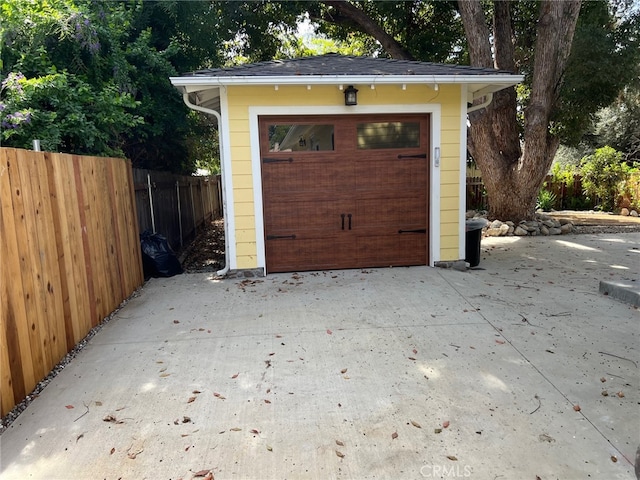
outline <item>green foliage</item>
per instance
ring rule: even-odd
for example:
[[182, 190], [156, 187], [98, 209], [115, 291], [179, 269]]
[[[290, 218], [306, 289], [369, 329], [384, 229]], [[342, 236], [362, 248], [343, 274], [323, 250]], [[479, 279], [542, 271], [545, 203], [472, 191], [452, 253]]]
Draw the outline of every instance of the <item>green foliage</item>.
[[10, 73], [2, 83], [3, 102], [1, 108], [0, 117], [2, 128], [1, 137], [4, 144], [30, 149], [33, 139], [40, 139], [42, 148], [46, 150], [60, 150], [82, 154], [98, 154], [110, 156], [119, 156], [124, 155], [117, 138], [141, 123], [142, 119], [132, 113], [137, 104], [129, 94], [119, 92], [113, 84], [104, 85], [102, 89], [97, 90], [77, 76], [63, 72], [59, 72], [28, 79], [20, 73]]
[[557, 198], [556, 194], [550, 191], [545, 188], [543, 188], [539, 191], [536, 208], [542, 210], [546, 212], [550, 211], [555, 208], [557, 202]]
[[596, 116], [595, 128], [589, 141], [595, 146], [609, 145], [625, 154], [626, 162], [640, 162], [640, 75], [635, 81], [624, 89], [615, 102], [599, 111]]
[[0, 104], [1, 138], [6, 146], [30, 147], [33, 138], [39, 138], [44, 149], [96, 155], [124, 155], [131, 159], [134, 166], [184, 172], [193, 171], [197, 159], [190, 156], [186, 138], [199, 131], [200, 126], [188, 113], [179, 93], [167, 79], [182, 71], [216, 61], [218, 57], [210, 55], [213, 35], [205, 36], [206, 29], [198, 19], [214, 20], [213, 16], [203, 15], [211, 10], [206, 2], [151, 2], [139, 0], [112, 2], [104, 0], [50, 0], [45, 2], [0, 0], [0, 10], [3, 15], [1, 35], [3, 47], [0, 53], [2, 86]]
[[556, 109], [552, 124], [553, 130], [564, 144], [577, 145], [593, 123], [597, 110], [612, 104], [619, 94], [640, 72], [640, 17], [638, 12], [624, 17], [616, 17], [612, 9], [613, 5], [605, 0], [583, 2], [561, 91], [560, 102]]
[[621, 184], [631, 172], [632, 168], [623, 161], [623, 154], [608, 146], [597, 149], [592, 155], [584, 157], [581, 163], [580, 170], [582, 177], [582, 183], [585, 193], [599, 199], [601, 203], [596, 207], [604, 211], [612, 211], [616, 206], [616, 201], [620, 190]]

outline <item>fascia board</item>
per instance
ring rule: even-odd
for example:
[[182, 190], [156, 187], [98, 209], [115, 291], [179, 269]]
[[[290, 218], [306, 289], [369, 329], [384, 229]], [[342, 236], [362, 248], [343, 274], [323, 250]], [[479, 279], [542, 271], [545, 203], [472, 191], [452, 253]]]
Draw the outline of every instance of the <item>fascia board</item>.
[[177, 87], [201, 89], [213, 86], [242, 85], [329, 85], [370, 84], [374, 85], [391, 84], [481, 84], [483, 87], [490, 84], [506, 87], [518, 84], [524, 80], [524, 76], [520, 75], [419, 75], [341, 76], [328, 76], [227, 76], [223, 77], [193, 76], [170, 77], [171, 83]]

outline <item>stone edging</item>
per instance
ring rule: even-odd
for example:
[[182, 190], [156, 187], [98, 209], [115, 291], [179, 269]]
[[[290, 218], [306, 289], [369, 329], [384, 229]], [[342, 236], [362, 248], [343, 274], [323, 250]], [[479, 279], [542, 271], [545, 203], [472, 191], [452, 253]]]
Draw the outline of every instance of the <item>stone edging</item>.
[[[511, 221], [504, 222], [497, 220], [488, 223], [483, 229], [482, 237], [511, 236], [543, 236], [567, 234], [574, 232], [574, 225], [569, 220], [563, 219], [558, 220], [542, 213], [536, 213], [535, 220], [523, 220], [517, 224]], [[485, 215], [474, 212], [467, 212], [467, 220], [474, 219], [486, 219]]]

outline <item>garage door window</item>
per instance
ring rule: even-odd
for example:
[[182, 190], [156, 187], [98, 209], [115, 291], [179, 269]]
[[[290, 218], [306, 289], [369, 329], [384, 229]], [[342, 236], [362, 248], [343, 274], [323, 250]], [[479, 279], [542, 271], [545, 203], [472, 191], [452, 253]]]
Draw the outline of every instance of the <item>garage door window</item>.
[[269, 138], [269, 152], [288, 151], [321, 151], [334, 150], [334, 126], [330, 124], [272, 124], [268, 126]]
[[374, 123], [357, 123], [357, 141], [358, 149], [387, 149], [410, 148], [420, 148], [420, 122], [376, 122]]

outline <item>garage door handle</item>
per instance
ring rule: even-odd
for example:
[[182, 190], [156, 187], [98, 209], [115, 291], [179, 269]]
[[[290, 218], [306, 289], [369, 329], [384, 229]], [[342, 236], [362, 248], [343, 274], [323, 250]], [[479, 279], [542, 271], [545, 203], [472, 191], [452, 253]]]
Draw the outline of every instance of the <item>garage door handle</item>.
[[293, 234], [291, 235], [267, 235], [267, 240], [282, 239], [295, 239], [297, 235]]
[[424, 158], [426, 159], [427, 157], [426, 153], [424, 154], [406, 155], [398, 155], [397, 157], [398, 159], [411, 158]]
[[348, 214], [347, 217], [348, 215], [348, 229], [351, 230], [352, 228], [352, 214]]
[[418, 229], [402, 230], [402, 229], [398, 231], [399, 234], [406, 233], [426, 233], [426, 229]]
[[345, 228], [345, 216], [347, 216], [344, 213], [342, 214], [341, 215], [342, 224], [341, 229], [344, 230]]
[[263, 158], [263, 163], [281, 163], [285, 162], [292, 163], [294, 158], [290, 157], [288, 158]]

